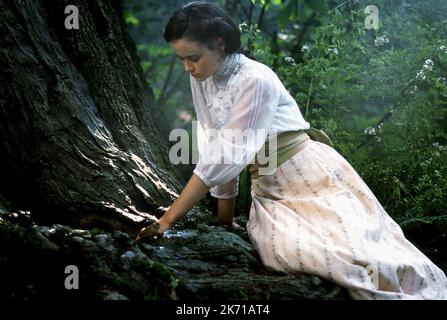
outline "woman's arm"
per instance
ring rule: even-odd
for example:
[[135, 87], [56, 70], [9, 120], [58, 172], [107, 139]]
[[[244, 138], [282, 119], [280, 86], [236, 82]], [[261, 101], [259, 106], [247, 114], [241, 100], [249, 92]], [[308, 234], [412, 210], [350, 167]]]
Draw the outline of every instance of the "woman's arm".
[[231, 199], [218, 199], [218, 222], [221, 224], [226, 225], [232, 227], [235, 205], [235, 201], [236, 197]]
[[210, 188], [196, 175], [194, 173], [183, 190], [180, 195], [170, 207], [164, 215], [158, 221], [160, 225], [159, 233], [162, 233], [173, 226], [177, 220], [181, 219], [194, 205], [206, 195]]
[[[180, 195], [164, 214], [158, 221], [159, 227], [157, 233], [160, 234], [169, 229], [174, 225], [176, 221], [182, 218], [197, 202], [203, 198], [209, 190], [209, 187], [196, 175], [194, 173], [183, 190]], [[143, 228], [139, 233], [136, 238], [138, 241], [143, 235], [143, 233], [146, 228]]]
[[218, 221], [219, 223], [227, 226], [233, 229], [240, 230], [244, 230], [239, 224], [235, 223], [233, 219], [234, 217], [235, 206], [235, 202], [236, 198], [231, 198], [233, 199], [219, 199], [218, 202]]

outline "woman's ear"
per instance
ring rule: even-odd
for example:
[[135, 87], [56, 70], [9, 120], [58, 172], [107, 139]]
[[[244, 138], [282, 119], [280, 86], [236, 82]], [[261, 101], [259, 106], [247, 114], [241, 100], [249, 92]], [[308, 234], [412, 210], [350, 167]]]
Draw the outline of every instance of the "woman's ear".
[[223, 51], [224, 53], [225, 49], [225, 43], [222, 37], [220, 37], [216, 39], [216, 47]]

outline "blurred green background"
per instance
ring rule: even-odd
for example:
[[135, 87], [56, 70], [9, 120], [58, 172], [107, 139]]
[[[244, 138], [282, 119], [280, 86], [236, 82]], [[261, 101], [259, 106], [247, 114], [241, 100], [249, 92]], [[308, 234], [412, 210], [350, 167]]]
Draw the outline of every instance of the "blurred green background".
[[[245, 47], [251, 50], [257, 60], [270, 66], [278, 75], [299, 105], [302, 113], [312, 126], [323, 129], [332, 139], [336, 148], [356, 169], [391, 216], [400, 224], [407, 236], [443, 269], [447, 269], [447, 126], [447, 0], [376, 0], [372, 1], [290, 0], [227, 0], [212, 1], [228, 12], [240, 26]], [[172, 14], [188, 1], [165, 0], [161, 1], [124, 0], [126, 24], [137, 46], [145, 77], [156, 98], [160, 117], [166, 118], [172, 128], [182, 128], [191, 131], [191, 121], [195, 120], [189, 85], [189, 79], [182, 66], [162, 37], [163, 28]], [[248, 175], [244, 171], [241, 176], [240, 193], [237, 204], [237, 214], [247, 216], [250, 204]], [[369, 5], [375, 5], [378, 10], [378, 29], [364, 27], [370, 12], [364, 9]], [[192, 173], [193, 165], [182, 165], [182, 171], [186, 178]], [[209, 198], [210, 206], [216, 203]]]

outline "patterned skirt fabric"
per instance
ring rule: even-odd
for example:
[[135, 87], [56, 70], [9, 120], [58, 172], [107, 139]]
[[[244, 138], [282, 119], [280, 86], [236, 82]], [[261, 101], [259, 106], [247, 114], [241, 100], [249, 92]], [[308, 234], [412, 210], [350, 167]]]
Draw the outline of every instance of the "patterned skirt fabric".
[[252, 204], [247, 230], [251, 240], [266, 267], [289, 274], [304, 273], [321, 276], [346, 288], [353, 299], [447, 299], [447, 280], [444, 272], [431, 262], [425, 255], [406, 239], [400, 227], [385, 211], [366, 184], [347, 161], [334, 149], [324, 144], [314, 141], [308, 141], [306, 146], [291, 158], [278, 167], [275, 174], [262, 176], [252, 180]]

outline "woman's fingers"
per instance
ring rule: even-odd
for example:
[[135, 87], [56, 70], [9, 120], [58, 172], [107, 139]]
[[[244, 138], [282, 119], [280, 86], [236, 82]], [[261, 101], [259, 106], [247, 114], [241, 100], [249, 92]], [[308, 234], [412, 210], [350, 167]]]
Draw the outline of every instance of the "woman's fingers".
[[135, 239], [135, 241], [137, 241], [143, 238], [154, 238], [154, 237], [159, 235], [158, 232], [160, 225], [158, 222], [156, 222], [142, 229], [141, 230]]
[[232, 228], [236, 230], [242, 230], [240, 231], [246, 230], [238, 224], [234, 222], [232, 222]]
[[144, 228], [141, 230], [140, 231], [137, 235], [135, 239], [135, 241], [139, 241], [141, 239], [140, 235]]

